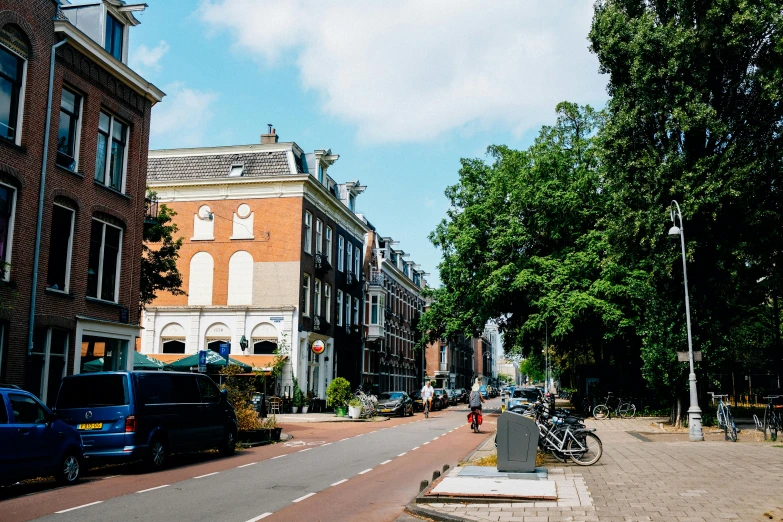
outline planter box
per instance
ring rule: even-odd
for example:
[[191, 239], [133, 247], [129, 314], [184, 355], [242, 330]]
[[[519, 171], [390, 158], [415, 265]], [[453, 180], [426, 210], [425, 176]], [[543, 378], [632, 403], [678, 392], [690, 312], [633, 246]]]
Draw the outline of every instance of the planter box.
[[267, 430], [270, 431], [270, 439], [273, 441], [279, 441], [281, 435], [282, 429], [283, 428], [279, 427], [278, 428], [274, 428]]
[[304, 414], [308, 413], [309, 409], [309, 406], [302, 406], [301, 411]]
[[[246, 443], [251, 444], [255, 443], [266, 442], [270, 440], [271, 430], [267, 429], [261, 429], [257, 430], [238, 431], [238, 439], [240, 443]], [[279, 441], [279, 434], [278, 439]]]
[[336, 416], [340, 417], [344, 417], [345, 416], [347, 412], [347, 408], [345, 407], [336, 407], [334, 408]]
[[349, 409], [349, 417], [354, 419], [358, 419], [361, 417], [362, 411], [362, 406], [349, 406], [348, 411]]

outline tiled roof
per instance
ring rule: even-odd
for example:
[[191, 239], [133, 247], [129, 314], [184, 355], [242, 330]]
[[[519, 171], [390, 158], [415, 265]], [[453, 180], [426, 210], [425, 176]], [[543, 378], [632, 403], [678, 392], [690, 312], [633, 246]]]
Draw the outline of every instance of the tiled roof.
[[155, 181], [201, 179], [228, 178], [232, 165], [240, 164], [244, 165], [242, 178], [284, 175], [291, 174], [286, 151], [277, 151], [262, 151], [251, 153], [223, 154], [187, 156], [150, 157], [148, 165], [148, 180]]

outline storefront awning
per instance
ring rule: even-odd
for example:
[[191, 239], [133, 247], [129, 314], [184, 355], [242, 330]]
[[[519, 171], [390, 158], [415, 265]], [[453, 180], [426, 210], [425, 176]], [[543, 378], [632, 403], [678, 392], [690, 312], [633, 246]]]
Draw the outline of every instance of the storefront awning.
[[[273, 365], [274, 365], [275, 355], [233, 355], [232, 358], [249, 366], [255, 371], [270, 371]], [[283, 359], [287, 359], [286, 355]]]
[[144, 354], [148, 356], [148, 357], [153, 358], [165, 364], [169, 364], [181, 359], [182, 359], [188, 356], [185, 354], [165, 354], [156, 353], [152, 354]]

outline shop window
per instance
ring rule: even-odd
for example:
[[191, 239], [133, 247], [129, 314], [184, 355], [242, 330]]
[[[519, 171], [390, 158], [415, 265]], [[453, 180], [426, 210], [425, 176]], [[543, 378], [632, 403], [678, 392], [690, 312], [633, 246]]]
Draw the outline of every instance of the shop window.
[[80, 373], [85, 373], [97, 371], [120, 371], [128, 369], [128, 340], [106, 337], [86, 335], [82, 337], [80, 364]]
[[265, 340], [254, 342], [253, 347], [253, 355], [269, 355], [274, 354], [277, 349], [277, 343], [273, 341]]
[[230, 343], [230, 339], [218, 339], [216, 340], [208, 340], [207, 345], [207, 349], [217, 353], [221, 352], [220, 351], [220, 345], [223, 343]]
[[162, 353], [167, 354], [185, 354], [186, 345], [183, 340], [164, 340], [162, 344]]
[[88, 263], [87, 296], [108, 301], [116, 302], [119, 289], [120, 260], [122, 236], [122, 229], [118, 227], [97, 219], [92, 219], [90, 242], [90, 251]]

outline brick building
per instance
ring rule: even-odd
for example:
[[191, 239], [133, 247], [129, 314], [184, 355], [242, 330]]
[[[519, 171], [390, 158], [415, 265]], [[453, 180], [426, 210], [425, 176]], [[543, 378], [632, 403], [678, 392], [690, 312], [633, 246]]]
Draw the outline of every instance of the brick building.
[[[0, 259], [5, 265], [0, 276], [0, 382], [20, 384], [51, 404], [63, 375], [80, 372], [85, 363], [100, 359], [106, 369], [132, 368], [132, 349], [139, 334], [139, 282], [145, 199], [145, 188], [151, 107], [165, 95], [127, 66], [129, 28], [139, 24], [133, 13], [144, 9], [144, 5], [128, 5], [118, 0], [59, 5], [55, 0], [0, 0]], [[47, 132], [47, 114], [51, 119]]]
[[409, 255], [394, 246], [398, 243], [389, 237], [380, 237], [372, 227], [367, 236], [366, 248], [369, 255], [365, 264], [365, 275], [367, 283], [365, 340], [362, 379], [363, 388], [376, 392], [393, 391], [412, 391], [422, 388], [423, 355], [413, 350], [417, 337], [416, 324], [423, 310], [424, 304], [422, 289], [426, 287], [425, 274], [414, 262], [404, 259]]
[[[302, 389], [324, 399], [327, 385], [336, 376], [353, 377], [361, 359], [361, 331], [363, 295], [359, 271], [367, 225], [354, 213], [356, 197], [365, 189], [357, 181], [338, 185], [326, 172], [339, 157], [327, 149], [306, 153], [294, 142], [279, 142], [276, 132], [271, 127], [258, 144], [203, 148], [152, 151], [149, 156], [149, 187], [157, 192], [160, 201], [178, 213], [174, 220], [184, 238], [179, 266], [187, 296], [160, 295], [145, 311], [142, 351], [163, 359], [210, 349], [217, 350], [220, 342], [230, 342], [232, 356], [259, 369], [269, 368], [276, 348], [289, 357], [276, 393], [289, 395], [292, 371]], [[315, 341], [323, 341], [326, 350], [319, 354], [310, 349]]]
[[470, 388], [473, 381], [475, 371], [474, 366], [473, 347], [472, 340], [460, 335], [450, 339], [442, 338], [426, 347], [426, 359], [425, 374], [428, 379], [436, 382], [434, 386], [438, 388]]

